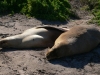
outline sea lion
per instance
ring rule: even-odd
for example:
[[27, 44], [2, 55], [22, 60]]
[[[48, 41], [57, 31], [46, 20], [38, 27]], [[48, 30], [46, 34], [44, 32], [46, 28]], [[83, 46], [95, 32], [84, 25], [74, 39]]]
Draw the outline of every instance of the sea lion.
[[47, 59], [49, 60], [53, 59], [67, 56], [71, 56], [77, 54], [88, 52], [95, 48], [100, 42], [100, 32], [99, 28], [95, 27], [97, 26], [84, 25], [82, 26], [81, 24], [80, 26], [76, 26], [72, 27], [69, 31], [62, 33], [55, 41], [55, 43], [53, 47], [47, 51], [46, 56]]
[[42, 47], [49, 47], [53, 46], [54, 42], [59, 35], [64, 32], [68, 30], [65, 29], [51, 26], [38, 26], [40, 27], [36, 27], [29, 29], [28, 29], [21, 34], [20, 34], [13, 36], [7, 37], [0, 40], [0, 47], [3, 48], [27, 48]]

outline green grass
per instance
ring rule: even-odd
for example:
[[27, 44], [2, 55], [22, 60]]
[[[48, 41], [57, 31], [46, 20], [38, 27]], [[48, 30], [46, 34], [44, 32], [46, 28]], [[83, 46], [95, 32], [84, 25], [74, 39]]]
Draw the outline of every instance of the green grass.
[[100, 24], [100, 0], [98, 0], [97, 4], [96, 5], [92, 11], [95, 17], [94, 16], [93, 21], [97, 23], [99, 26]]
[[80, 0], [82, 5], [86, 7], [85, 10], [87, 10], [91, 12], [93, 12], [91, 13], [95, 16], [94, 17], [91, 22], [94, 23], [98, 24], [99, 26], [100, 24], [100, 0], [90, 0], [84, 1], [86, 0]]
[[69, 17], [73, 15], [70, 10], [71, 8], [70, 4], [69, 4], [68, 0], [0, 0], [0, 13], [9, 12], [10, 14], [13, 13], [21, 13], [26, 15], [29, 16], [41, 19], [50, 20], [54, 21], [57, 20], [64, 21], [68, 19], [69, 19]]

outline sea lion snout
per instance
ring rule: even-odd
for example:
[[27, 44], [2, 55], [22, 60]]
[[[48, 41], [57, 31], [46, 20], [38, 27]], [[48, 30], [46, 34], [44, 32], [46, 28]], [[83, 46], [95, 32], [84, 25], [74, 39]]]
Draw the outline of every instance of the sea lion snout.
[[7, 40], [0, 40], [0, 47], [3, 47], [7, 45]]
[[61, 44], [63, 43], [59, 43], [55, 45], [51, 48], [47, 50], [49, 51], [46, 52], [45, 57], [48, 59], [46, 60], [51, 60], [57, 58], [59, 58], [59, 54], [58, 49], [59, 51], [60, 44]]
[[0, 40], [0, 47], [3, 48], [13, 48], [18, 45], [19, 45], [22, 40], [22, 39], [17, 37], [19, 37], [19, 35], [17, 36], [13, 36], [4, 38]]
[[51, 60], [52, 59], [57, 58], [56, 51], [49, 51], [51, 52], [47, 52], [46, 55], [47, 60]]
[[59, 58], [57, 51], [59, 49], [55, 47], [55, 46], [53, 47], [46, 52], [45, 56], [47, 59], [48, 60], [53, 60], [51, 59]]

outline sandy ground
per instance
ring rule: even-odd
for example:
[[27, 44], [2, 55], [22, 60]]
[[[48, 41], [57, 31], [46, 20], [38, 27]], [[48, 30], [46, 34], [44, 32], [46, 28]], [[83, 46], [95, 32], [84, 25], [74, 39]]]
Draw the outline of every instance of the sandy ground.
[[[88, 53], [77, 55], [75, 56], [62, 58], [49, 61], [46, 60], [44, 54], [47, 50], [47, 48], [43, 49], [26, 49], [22, 50], [18, 49], [1, 49], [0, 52], [0, 75], [100, 75], [100, 49], [99, 45], [96, 49]], [[0, 39], [4, 37], [5, 37], [22, 33], [25, 30], [31, 28], [35, 26], [44, 25], [62, 26], [65, 26], [69, 28], [75, 25], [84, 25], [89, 23], [87, 22], [91, 17], [88, 16], [84, 19], [76, 20], [72, 20], [68, 22], [62, 22], [64, 23], [58, 22], [50, 22], [43, 20], [38, 20], [34, 18], [28, 18], [23, 15], [17, 14], [13, 15], [15, 16], [8, 16], [10, 15], [5, 16], [1, 16], [0, 19]]]

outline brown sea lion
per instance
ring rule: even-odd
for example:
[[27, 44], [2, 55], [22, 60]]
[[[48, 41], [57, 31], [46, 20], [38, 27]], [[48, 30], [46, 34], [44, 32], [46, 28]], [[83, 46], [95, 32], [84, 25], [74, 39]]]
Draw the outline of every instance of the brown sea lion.
[[79, 25], [81, 26], [76, 26], [72, 27], [69, 31], [63, 33], [57, 38], [53, 47], [47, 51], [46, 56], [46, 57], [48, 60], [62, 57], [69, 56], [82, 53], [88, 52], [95, 48], [100, 42], [100, 31], [97, 27], [93, 26], [85, 25], [83, 26]]
[[41, 47], [49, 47], [53, 46], [54, 42], [59, 35], [64, 32], [68, 30], [65, 29], [51, 26], [38, 26], [40, 27], [36, 27], [29, 29], [28, 29], [21, 34], [20, 34], [13, 36], [7, 37], [0, 40], [0, 47], [3, 48], [26, 48]]

